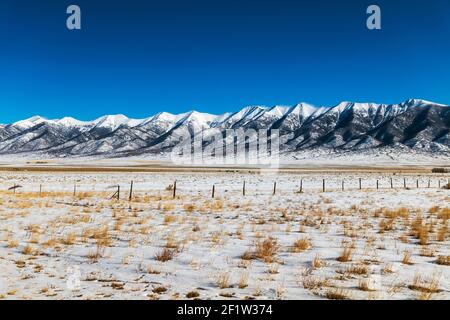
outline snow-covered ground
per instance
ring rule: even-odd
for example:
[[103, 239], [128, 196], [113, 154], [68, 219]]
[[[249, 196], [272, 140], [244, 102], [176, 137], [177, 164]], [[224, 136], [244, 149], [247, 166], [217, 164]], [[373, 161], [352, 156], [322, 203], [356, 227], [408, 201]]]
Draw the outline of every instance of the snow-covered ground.
[[[441, 189], [450, 175], [328, 172], [271, 175], [262, 173], [100, 173], [2, 172], [0, 176], [0, 297], [8, 299], [185, 299], [189, 298], [212, 299], [314, 299], [335, 298], [368, 299], [450, 299], [450, 242], [448, 224], [450, 217], [450, 190]], [[132, 201], [128, 201], [130, 181], [134, 181]], [[111, 199], [117, 188], [121, 186], [120, 200]], [[15, 194], [7, 188], [20, 185]], [[176, 198], [171, 189], [176, 179]], [[303, 192], [298, 192], [302, 180]], [[215, 199], [211, 194], [215, 184]], [[363, 186], [359, 190], [359, 177]], [[322, 191], [324, 178], [326, 190]], [[245, 196], [242, 189], [245, 180]]]

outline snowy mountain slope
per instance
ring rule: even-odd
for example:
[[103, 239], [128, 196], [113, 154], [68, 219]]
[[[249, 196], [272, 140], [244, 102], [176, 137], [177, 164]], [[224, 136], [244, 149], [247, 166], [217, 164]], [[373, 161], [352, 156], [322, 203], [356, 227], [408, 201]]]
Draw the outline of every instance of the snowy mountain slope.
[[275, 106], [270, 108], [261, 106], [247, 107], [237, 112], [220, 115], [214, 115], [193, 111], [178, 115], [163, 112], [144, 119], [130, 119], [123, 115], [107, 115], [93, 121], [81, 121], [68, 117], [58, 120], [50, 120], [37, 116], [7, 125], [0, 125], [0, 155], [19, 155], [62, 157], [90, 156], [115, 157], [145, 155], [171, 151], [180, 141], [181, 136], [203, 134], [205, 147], [211, 142], [217, 131], [224, 133], [228, 129], [246, 129], [265, 130], [278, 129], [287, 142], [281, 149], [285, 152], [299, 152], [318, 149], [333, 152], [337, 150], [349, 151], [370, 150], [382, 147], [400, 148], [404, 150], [418, 150], [431, 153], [438, 152], [450, 154], [450, 107], [423, 100], [411, 99], [399, 104], [388, 105], [384, 104], [343, 102], [333, 107], [317, 107], [304, 103], [292, 106]]

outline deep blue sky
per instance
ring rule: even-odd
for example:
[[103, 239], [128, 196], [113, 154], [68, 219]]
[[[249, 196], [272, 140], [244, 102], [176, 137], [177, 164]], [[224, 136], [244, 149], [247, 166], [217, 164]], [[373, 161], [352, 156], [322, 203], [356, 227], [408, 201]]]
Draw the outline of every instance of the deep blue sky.
[[[450, 0], [389, 0], [385, 1], [315, 0], [162, 0], [158, 1], [118, 0], [1, 0], [0, 6], [0, 123], [8, 123], [37, 114], [50, 118], [58, 118], [68, 115], [87, 120], [106, 114], [122, 113], [135, 118], [147, 117], [161, 110], [177, 113], [193, 109], [213, 113], [237, 110], [247, 105], [293, 104], [304, 101], [317, 105], [333, 105], [343, 100], [395, 103], [411, 98], [422, 98], [450, 105]], [[379, 4], [382, 10], [382, 31], [366, 30], [366, 7], [371, 4]], [[66, 7], [77, 3], [82, 9], [82, 31], [66, 30]]]

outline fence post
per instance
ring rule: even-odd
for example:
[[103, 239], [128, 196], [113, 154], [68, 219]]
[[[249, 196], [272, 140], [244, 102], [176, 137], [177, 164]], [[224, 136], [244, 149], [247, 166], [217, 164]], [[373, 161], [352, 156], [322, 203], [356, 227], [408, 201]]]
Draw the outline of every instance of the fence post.
[[244, 197], [246, 194], [246, 183], [247, 182], [243, 181], [243, 186], [242, 191]]
[[323, 181], [323, 189], [322, 187], [324, 193], [326, 190], [326, 183], [324, 178]]
[[274, 182], [273, 191], [273, 196], [276, 194], [277, 182]]
[[215, 185], [213, 185], [212, 190], [212, 198], [215, 198]]
[[131, 181], [130, 188], [129, 197], [129, 201], [133, 200], [132, 199], [133, 189], [133, 181]]
[[40, 184], [39, 195], [41, 198], [42, 194], [42, 184]]
[[392, 190], [393, 188], [393, 180], [394, 179], [390, 178], [390, 184]]
[[177, 180], [174, 181], [173, 190], [173, 199], [177, 198], [176, 197], [177, 182]]
[[379, 180], [376, 180], [376, 188], [378, 191], [379, 187]]
[[117, 196], [117, 200], [120, 200], [120, 185], [118, 185]]
[[341, 185], [342, 191], [345, 191], [345, 185], [343, 180], [342, 182], [342, 187]]
[[404, 189], [406, 189], [407, 188], [406, 183], [406, 178], [402, 179], [404, 180]]
[[76, 195], [76, 183], [74, 183], [73, 194], [74, 198]]
[[416, 183], [416, 187], [419, 188], [419, 181], [417, 178]]
[[362, 180], [363, 179], [359, 178], [359, 188], [361, 191], [362, 187]]

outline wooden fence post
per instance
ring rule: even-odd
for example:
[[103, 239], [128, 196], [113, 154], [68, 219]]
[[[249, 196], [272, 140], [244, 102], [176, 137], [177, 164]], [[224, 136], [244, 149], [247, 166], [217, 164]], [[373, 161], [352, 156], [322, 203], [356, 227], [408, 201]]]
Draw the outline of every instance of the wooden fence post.
[[379, 187], [379, 180], [376, 180], [376, 188], [378, 191]]
[[73, 194], [74, 198], [76, 195], [76, 186], [77, 188], [76, 183], [74, 183]]
[[362, 180], [363, 179], [359, 178], [359, 188], [361, 191], [362, 187]]
[[277, 195], [276, 194], [277, 182], [274, 182], [273, 191], [273, 196]]
[[392, 190], [393, 188], [393, 180], [394, 179], [390, 178], [390, 184]]
[[300, 184], [300, 193], [303, 193], [303, 179], [301, 179]]
[[177, 180], [174, 181], [173, 190], [173, 199], [177, 198], [176, 197], [177, 182]]
[[212, 190], [212, 198], [215, 198], [215, 185], [213, 185]]
[[246, 194], [246, 183], [244, 180], [243, 185], [242, 191], [244, 197]]
[[322, 185], [323, 189], [322, 187], [324, 193], [326, 190], [326, 183], [324, 178], [323, 180], [323, 187]]
[[117, 196], [117, 200], [120, 200], [120, 185], [118, 185]]
[[41, 198], [42, 194], [42, 184], [40, 184], [39, 195]]
[[345, 184], [343, 180], [342, 182], [342, 186], [341, 184], [342, 191], [345, 191]]
[[133, 200], [132, 199], [133, 189], [133, 181], [131, 181], [130, 188], [129, 197], [129, 201]]

